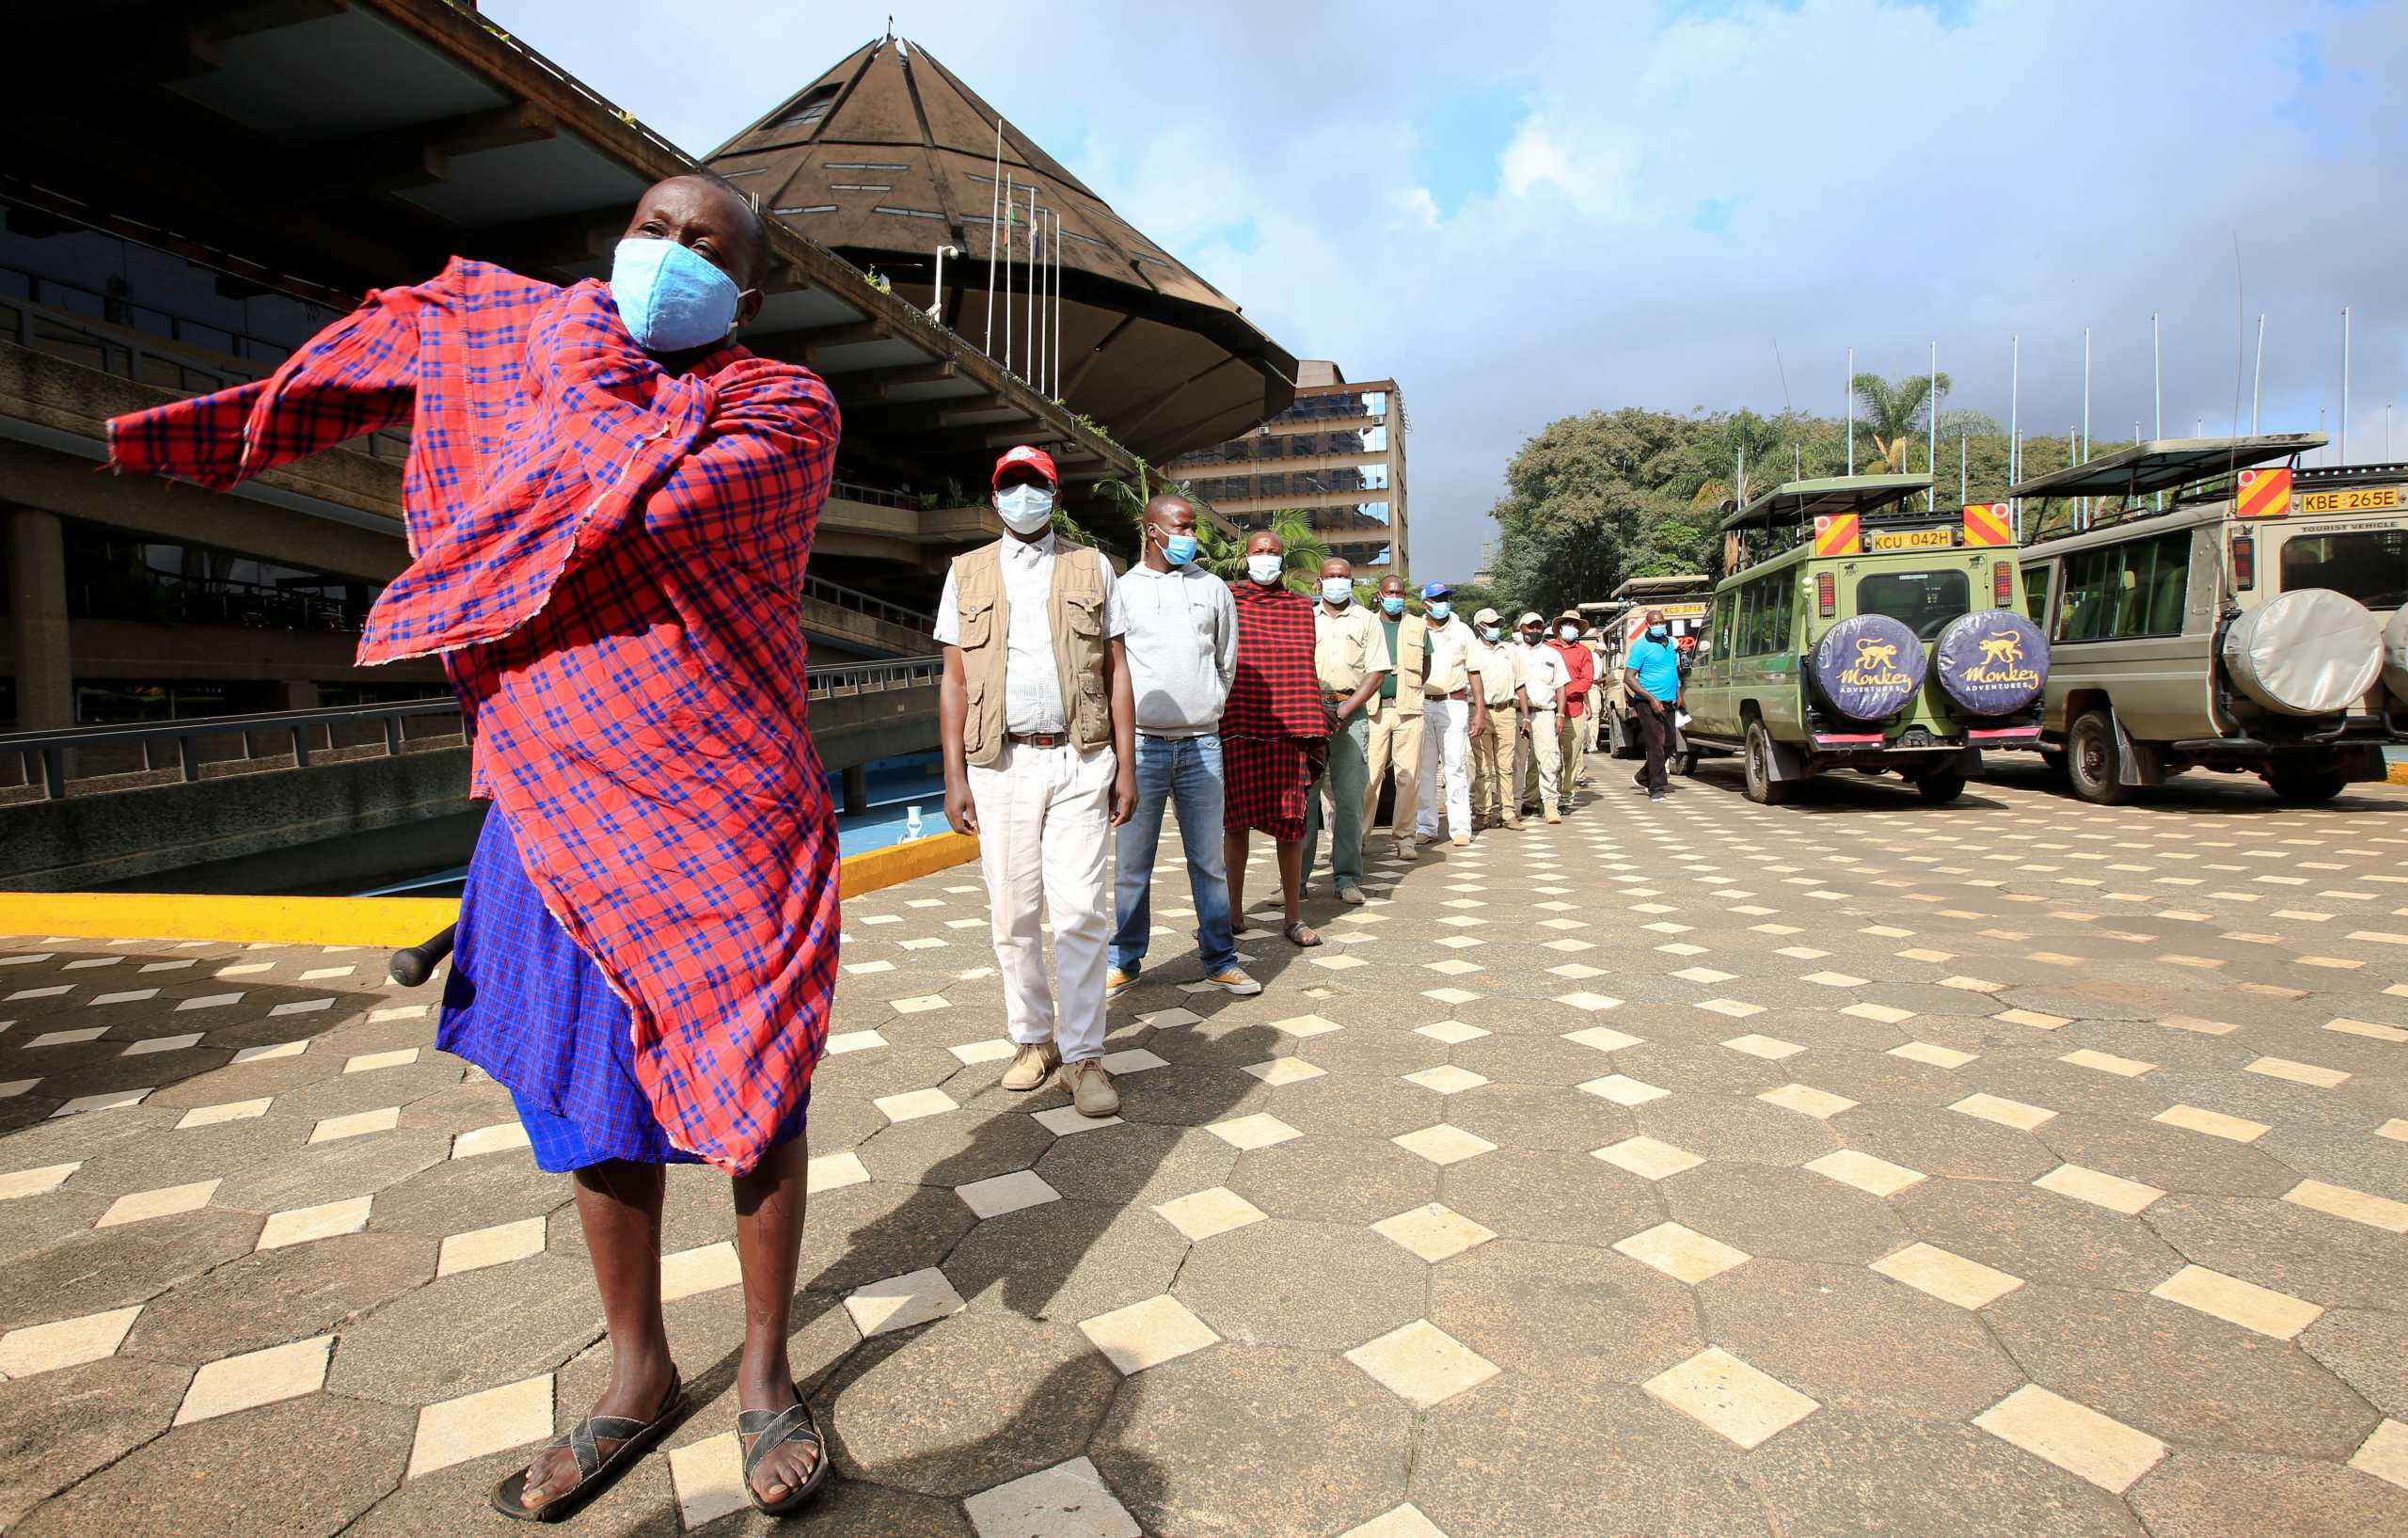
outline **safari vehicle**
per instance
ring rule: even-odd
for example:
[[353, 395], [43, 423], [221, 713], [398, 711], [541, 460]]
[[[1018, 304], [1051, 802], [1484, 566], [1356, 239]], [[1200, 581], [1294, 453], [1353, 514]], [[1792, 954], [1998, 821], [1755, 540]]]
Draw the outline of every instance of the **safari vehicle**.
[[1777, 804], [1807, 777], [1843, 768], [1876, 776], [1895, 769], [1933, 803], [1956, 800], [1986, 749], [2037, 747], [2039, 701], [2049, 667], [2048, 644], [2021, 611], [2014, 530], [2004, 504], [1927, 510], [1912, 506], [1931, 489], [1928, 476], [1886, 475], [1793, 481], [1762, 494], [1723, 519], [1732, 574], [1718, 584], [1709, 633], [1686, 685], [1689, 769], [1701, 753], [1740, 753], [1750, 800]]
[[1701, 574], [1631, 579], [1620, 585], [1608, 602], [1581, 604], [1578, 610], [1596, 626], [1599, 689], [1603, 703], [1599, 726], [1599, 746], [1617, 758], [1634, 759], [1643, 756], [1643, 742], [1627, 698], [1624, 660], [1629, 645], [1640, 637], [1649, 610], [1663, 610], [1685, 673], [1690, 670], [1704, 641], [1713, 599], [1714, 579]]
[[[2307, 804], [2331, 799], [2352, 782], [2384, 780], [2383, 744], [2408, 740], [2408, 464], [2299, 468], [2298, 457], [2326, 441], [2314, 434], [2155, 441], [2023, 483], [2011, 492], [2031, 505], [2073, 507], [2079, 531], [2034, 543], [2021, 556], [2027, 602], [2048, 626], [2055, 665], [2044, 693], [2043, 751], [2083, 800], [2111, 804], [2192, 768], [2259, 774], [2280, 799]], [[2080, 513], [2082, 499], [2116, 500], [2118, 511]]]

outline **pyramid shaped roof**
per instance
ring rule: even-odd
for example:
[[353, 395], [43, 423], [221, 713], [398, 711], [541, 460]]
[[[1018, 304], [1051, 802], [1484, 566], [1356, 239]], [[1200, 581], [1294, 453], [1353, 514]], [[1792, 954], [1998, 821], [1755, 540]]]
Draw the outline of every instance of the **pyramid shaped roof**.
[[[934, 248], [948, 245], [943, 319], [964, 337], [984, 341], [990, 248], [1022, 264], [1012, 282], [1027, 283], [1030, 202], [1064, 237], [1047, 258], [1061, 265], [1061, 397], [1151, 459], [1234, 436], [1284, 410], [1292, 399], [1295, 359], [1242, 316], [1236, 304], [1122, 218], [1077, 176], [1001, 116], [942, 61], [907, 40], [889, 36], [867, 42], [712, 152], [707, 162], [796, 231], [890, 277], [899, 294], [934, 303]], [[997, 326], [1007, 302], [1025, 319], [1025, 291], [1006, 301], [1006, 272], [997, 265]], [[1015, 215], [998, 221], [1001, 185], [1009, 184]]]

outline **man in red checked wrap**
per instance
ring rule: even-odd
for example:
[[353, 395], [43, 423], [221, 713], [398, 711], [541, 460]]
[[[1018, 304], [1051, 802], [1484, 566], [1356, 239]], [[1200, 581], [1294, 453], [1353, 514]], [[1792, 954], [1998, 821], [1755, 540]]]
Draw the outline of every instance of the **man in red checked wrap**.
[[1309, 792], [1326, 766], [1330, 722], [1315, 664], [1316, 636], [1313, 600], [1286, 587], [1284, 544], [1276, 534], [1264, 530], [1250, 535], [1245, 548], [1245, 579], [1230, 584], [1236, 611], [1237, 653], [1235, 674], [1220, 721], [1226, 794], [1224, 851], [1233, 922], [1244, 928], [1244, 880], [1251, 829], [1273, 836], [1283, 900], [1283, 935], [1296, 946], [1321, 945], [1319, 935], [1302, 922], [1303, 847]]
[[827, 1035], [839, 935], [836, 827], [805, 718], [800, 591], [840, 434], [832, 397], [810, 370], [750, 354], [732, 338], [758, 310], [769, 241], [756, 212], [723, 182], [689, 175], [649, 188], [618, 247], [610, 278], [562, 289], [457, 259], [430, 283], [379, 292], [263, 381], [113, 420], [112, 468], [189, 479], [217, 489], [362, 433], [406, 423], [412, 445], [402, 486], [412, 563], [372, 609], [357, 651], [362, 664], [440, 655], [474, 731], [473, 795], [493, 802], [469, 871], [437, 1042], [508, 1086], [540, 1167], [570, 1172], [613, 1347], [612, 1382], [592, 1413], [492, 1493], [505, 1515], [556, 1521], [598, 1494], [673, 1423], [684, 1398], [662, 1323], [658, 1249], [666, 1164], [706, 1161], [733, 1176], [748, 1331], [736, 1379], [748, 1496], [764, 1511], [791, 1511], [825, 1481], [824, 1448], [787, 1364], [787, 1324], [804, 1217], [809, 1084]]

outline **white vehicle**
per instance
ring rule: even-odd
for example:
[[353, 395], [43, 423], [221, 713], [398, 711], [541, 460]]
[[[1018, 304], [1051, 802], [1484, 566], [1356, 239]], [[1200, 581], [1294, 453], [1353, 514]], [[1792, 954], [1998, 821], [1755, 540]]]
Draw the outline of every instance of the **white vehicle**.
[[2297, 456], [2323, 445], [2322, 436], [2303, 434], [2149, 442], [2012, 487], [2030, 519], [2048, 501], [2116, 499], [2122, 510], [2096, 515], [2096, 525], [2025, 547], [2020, 565], [2031, 613], [2046, 626], [2053, 658], [2042, 715], [2042, 751], [2083, 800], [2111, 804], [2192, 768], [2258, 774], [2287, 801], [2325, 801], [2352, 783], [2384, 779], [2384, 745], [2408, 739], [2408, 463], [2302, 469]]

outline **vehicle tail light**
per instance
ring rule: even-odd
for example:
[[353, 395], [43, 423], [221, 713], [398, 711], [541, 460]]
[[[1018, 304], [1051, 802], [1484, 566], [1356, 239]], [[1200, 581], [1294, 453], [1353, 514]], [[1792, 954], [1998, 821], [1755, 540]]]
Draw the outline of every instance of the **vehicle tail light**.
[[1817, 573], [1816, 583], [1816, 597], [1818, 616], [1827, 618], [1834, 615], [1836, 607], [1835, 577], [1831, 572]]
[[2255, 583], [2254, 558], [2254, 537], [2246, 533], [2236, 533], [2232, 540], [2231, 547], [2235, 584], [2240, 591], [2253, 591]]
[[2005, 563], [1996, 563], [1994, 567], [1994, 607], [2002, 609], [2011, 608], [2013, 604], [2013, 568]]

